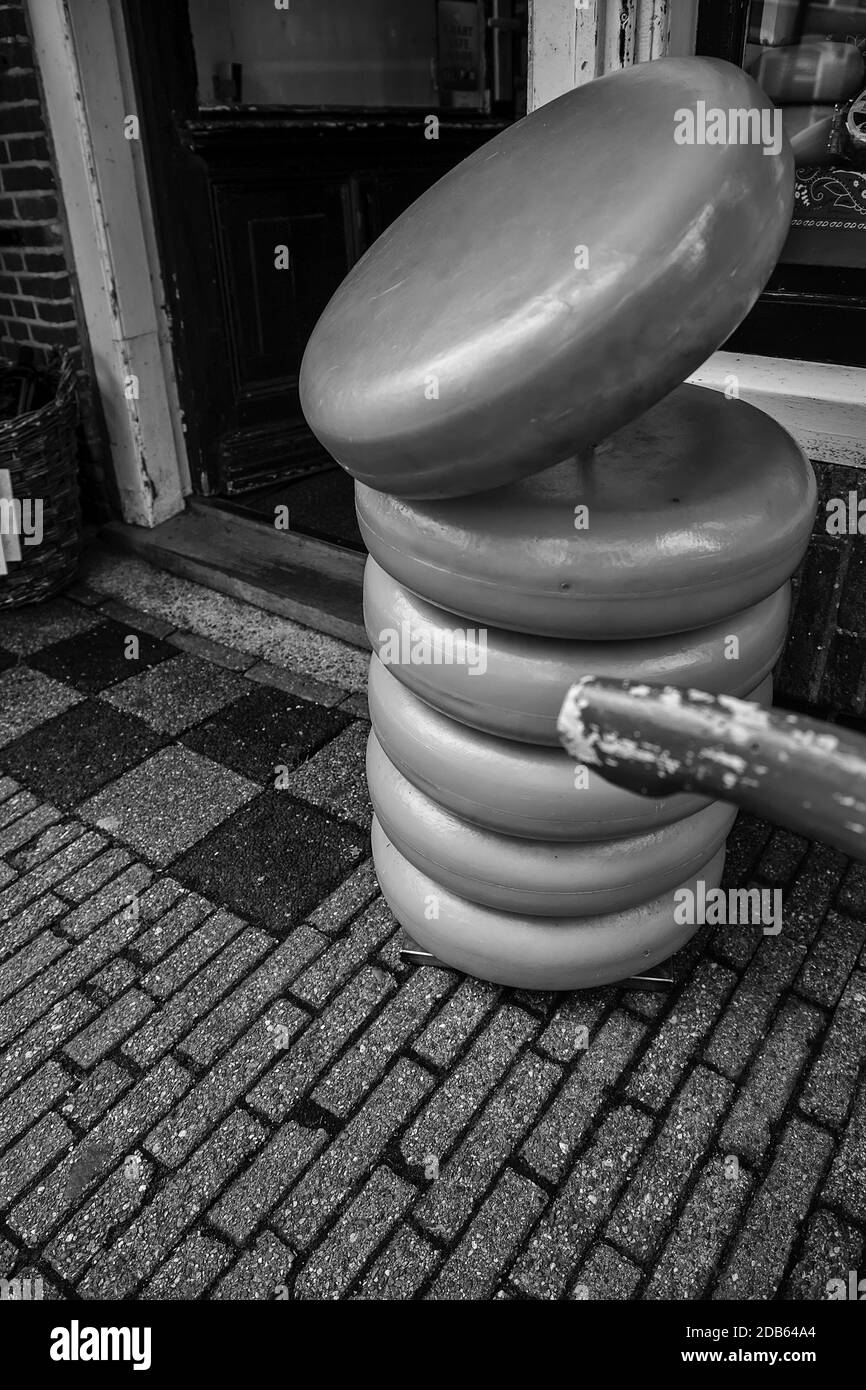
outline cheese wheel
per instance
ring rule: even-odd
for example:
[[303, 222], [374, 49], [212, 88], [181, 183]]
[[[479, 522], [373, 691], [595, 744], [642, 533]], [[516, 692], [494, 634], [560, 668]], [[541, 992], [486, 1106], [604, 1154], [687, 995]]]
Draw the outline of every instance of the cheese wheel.
[[622, 642], [585, 642], [529, 636], [497, 628], [475, 628], [459, 617], [420, 599], [384, 572], [372, 557], [368, 557], [364, 583], [364, 617], [371, 646], [394, 676], [433, 708], [479, 730], [522, 741], [559, 746], [555, 722], [568, 688], [587, 674], [696, 688], [745, 698], [773, 669], [784, 647], [790, 608], [789, 583], [756, 605], [710, 627], [672, 636]]
[[771, 100], [779, 104], [799, 103], [803, 104], [840, 102], [855, 94], [862, 85], [864, 77], [864, 62], [859, 50], [852, 44], [826, 40], [812, 39], [796, 45], [765, 49], [750, 70], [756, 81]]
[[593, 445], [658, 400], [702, 364], [747, 315], [776, 263], [789, 227], [795, 183], [789, 148], [767, 155], [764, 145], [735, 139], [721, 145], [701, 143], [695, 115], [706, 108], [770, 110], [768, 100], [745, 71], [713, 58], [669, 58], [625, 68], [568, 92], [515, 123], [444, 176], [385, 231], [340, 285], [309, 338], [300, 373], [300, 400], [310, 428], [338, 462], [369, 486], [414, 499], [469, 495], [532, 474]]
[[796, 569], [808, 544], [817, 505], [815, 473], [797, 444], [774, 419], [746, 403], [701, 387], [685, 385], [599, 447], [592, 461], [571, 460], [490, 494], [436, 502], [408, 502], [356, 484], [356, 506], [363, 540], [380, 566], [419, 597], [475, 622], [543, 636], [602, 640], [657, 636], [711, 625], [754, 604], [780, 588]]
[[577, 843], [536, 841], [509, 836], [475, 826], [449, 812], [411, 784], [387, 758], [372, 730], [367, 747], [367, 777], [373, 809], [387, 837], [412, 864], [450, 891], [475, 903], [532, 916], [583, 916], [618, 911], [649, 900], [677, 886], [723, 846], [736, 815], [736, 807], [719, 801], [679, 822], [634, 837]]
[[394, 915], [416, 944], [447, 964], [478, 978], [518, 988], [553, 990], [591, 988], [623, 980], [660, 963], [685, 944], [697, 930], [697, 925], [676, 922], [677, 891], [684, 888], [696, 894], [699, 878], [708, 892], [719, 885], [725, 857], [722, 849], [684, 883], [644, 904], [617, 912], [589, 917], [531, 917], [476, 905], [454, 894], [413, 866], [389, 840], [375, 817], [372, 828], [373, 859], [382, 894]]
[[[509, 835], [541, 840], [586, 841], [642, 834], [684, 818], [709, 805], [707, 798], [683, 794], [649, 799], [613, 786], [590, 768], [579, 768], [562, 749], [520, 743], [475, 731], [430, 708], [392, 676], [374, 654], [371, 660], [368, 694], [372, 726], [387, 757], [408, 780], [445, 809], [470, 822]], [[751, 697], [767, 704], [771, 698], [771, 679], [767, 679]]]

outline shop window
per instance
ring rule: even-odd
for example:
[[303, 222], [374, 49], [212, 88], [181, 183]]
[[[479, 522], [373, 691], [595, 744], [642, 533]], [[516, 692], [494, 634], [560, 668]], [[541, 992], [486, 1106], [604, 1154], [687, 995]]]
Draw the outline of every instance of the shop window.
[[454, 110], [519, 116], [526, 111], [527, 0], [287, 0], [285, 7], [234, 0], [189, 0], [201, 108], [238, 106], [346, 109], [393, 109]]
[[797, 165], [795, 203], [790, 232], [766, 295], [733, 344], [745, 350], [865, 364], [866, 272], [866, 0], [701, 0], [697, 33], [697, 53], [723, 56], [747, 69], [780, 109], [783, 128], [793, 148]]

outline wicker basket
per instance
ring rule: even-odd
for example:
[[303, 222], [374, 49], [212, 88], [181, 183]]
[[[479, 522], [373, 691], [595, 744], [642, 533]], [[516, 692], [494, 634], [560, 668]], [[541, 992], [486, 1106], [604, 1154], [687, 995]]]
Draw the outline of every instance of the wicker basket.
[[[76, 370], [68, 352], [61, 357], [58, 364], [38, 373], [41, 394], [54, 391], [50, 400], [13, 418], [0, 420], [0, 481], [11, 482], [11, 495], [18, 502], [42, 503], [42, 538], [40, 544], [26, 544], [24, 535], [18, 537], [19, 560], [8, 558], [13, 547], [8, 533], [0, 536], [6, 558], [6, 574], [0, 573], [0, 608], [44, 601], [72, 583], [77, 573], [81, 541], [81, 525], [77, 478], [76, 426], [77, 422]], [[5, 379], [0, 368], [0, 387]], [[13, 374], [14, 370], [7, 372], [6, 383]], [[8, 497], [8, 487], [0, 495]]]

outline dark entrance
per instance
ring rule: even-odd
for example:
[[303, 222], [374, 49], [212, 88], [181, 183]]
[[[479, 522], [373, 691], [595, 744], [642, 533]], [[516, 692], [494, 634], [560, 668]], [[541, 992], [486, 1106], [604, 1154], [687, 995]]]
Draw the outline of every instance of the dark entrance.
[[298, 374], [305, 345], [317, 317], [345, 273], [390, 222], [447, 170], [525, 111], [527, 0], [299, 0], [251, 5], [237, 0], [124, 0], [143, 141], [155, 211], [194, 491], [274, 524], [275, 506], [287, 504], [292, 529], [344, 546], [359, 547], [350, 482], [307, 430], [298, 404]]

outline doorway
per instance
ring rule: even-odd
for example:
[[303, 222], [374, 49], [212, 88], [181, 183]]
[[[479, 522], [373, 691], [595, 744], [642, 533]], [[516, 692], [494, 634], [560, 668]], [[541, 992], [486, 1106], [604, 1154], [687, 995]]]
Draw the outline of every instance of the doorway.
[[318, 316], [345, 274], [393, 219], [454, 165], [525, 112], [527, 0], [294, 0], [255, 6], [232, 0], [123, 0], [173, 339], [193, 491], [212, 505], [273, 526], [277, 508], [287, 508], [290, 529], [336, 547], [361, 550], [350, 479], [310, 434], [299, 407], [298, 378], [304, 348]]

